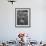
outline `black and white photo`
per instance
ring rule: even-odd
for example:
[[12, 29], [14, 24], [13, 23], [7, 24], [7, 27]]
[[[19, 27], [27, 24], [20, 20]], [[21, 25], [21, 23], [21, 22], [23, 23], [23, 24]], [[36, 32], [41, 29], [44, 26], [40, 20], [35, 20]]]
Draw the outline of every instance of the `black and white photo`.
[[15, 15], [16, 21], [15, 22], [15, 26], [20, 27], [29, 27], [30, 25], [30, 8], [16, 8], [15, 11]]

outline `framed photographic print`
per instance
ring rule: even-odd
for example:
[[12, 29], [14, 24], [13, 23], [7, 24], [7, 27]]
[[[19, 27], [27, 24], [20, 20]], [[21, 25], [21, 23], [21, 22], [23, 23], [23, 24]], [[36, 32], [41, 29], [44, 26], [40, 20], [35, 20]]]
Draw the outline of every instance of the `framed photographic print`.
[[15, 8], [15, 26], [18, 27], [30, 27], [31, 25], [30, 26], [31, 22], [30, 24], [31, 18], [30, 20], [31, 16], [30, 18], [31, 14], [31, 9], [29, 8]]

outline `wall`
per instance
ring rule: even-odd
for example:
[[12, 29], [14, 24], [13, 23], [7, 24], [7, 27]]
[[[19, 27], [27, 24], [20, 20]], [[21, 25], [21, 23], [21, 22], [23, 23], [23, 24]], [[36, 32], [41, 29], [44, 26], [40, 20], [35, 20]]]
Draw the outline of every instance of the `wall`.
[[[7, 41], [5, 40], [15, 40], [19, 32], [24, 31], [22, 32], [29, 33], [30, 34], [32, 39], [35, 40], [39, 41], [42, 40], [46, 40], [46, 35], [45, 37], [46, 33], [46, 8], [45, 4], [46, 6], [46, 1], [44, 0], [17, 0], [16, 3], [13, 4], [13, 5], [9, 2], [6, 0], [0, 0], [0, 38], [1, 42], [3, 40]], [[16, 28], [15, 25], [15, 8], [31, 8], [31, 27], [29, 28]]]

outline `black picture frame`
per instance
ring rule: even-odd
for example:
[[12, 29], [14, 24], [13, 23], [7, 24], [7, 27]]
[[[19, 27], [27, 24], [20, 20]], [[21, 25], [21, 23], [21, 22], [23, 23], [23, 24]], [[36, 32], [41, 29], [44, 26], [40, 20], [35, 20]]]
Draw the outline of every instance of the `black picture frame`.
[[25, 27], [31, 27], [31, 9], [29, 8], [15, 8], [15, 27], [22, 27], [20, 28]]

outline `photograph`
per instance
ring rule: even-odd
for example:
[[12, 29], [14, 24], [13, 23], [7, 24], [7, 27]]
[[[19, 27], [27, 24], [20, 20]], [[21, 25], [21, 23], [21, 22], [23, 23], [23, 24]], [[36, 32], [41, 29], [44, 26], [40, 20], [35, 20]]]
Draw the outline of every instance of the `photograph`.
[[31, 13], [30, 12], [30, 8], [16, 8], [15, 11], [15, 20], [16, 18], [15, 25], [17, 27], [30, 27], [30, 19]]

